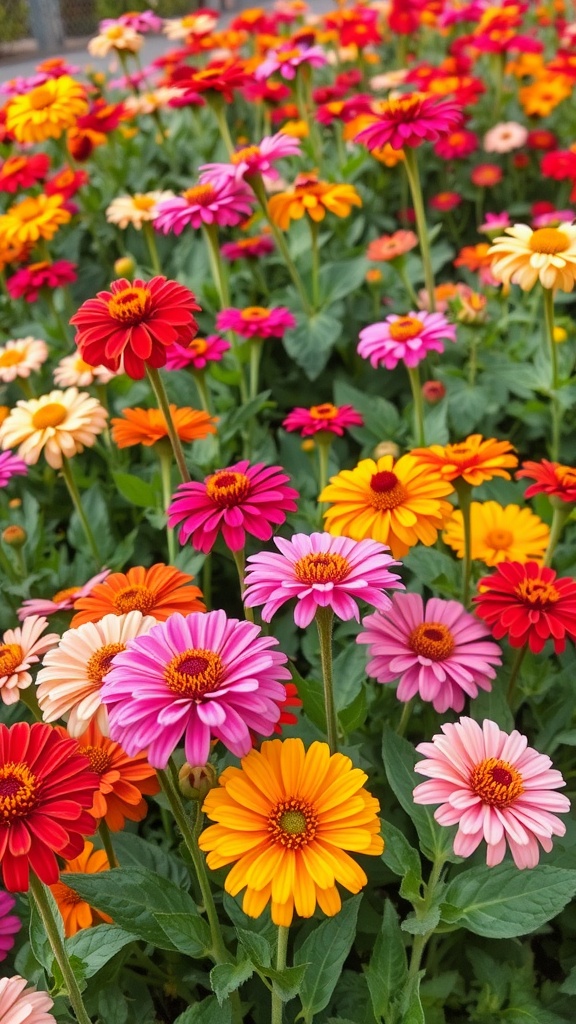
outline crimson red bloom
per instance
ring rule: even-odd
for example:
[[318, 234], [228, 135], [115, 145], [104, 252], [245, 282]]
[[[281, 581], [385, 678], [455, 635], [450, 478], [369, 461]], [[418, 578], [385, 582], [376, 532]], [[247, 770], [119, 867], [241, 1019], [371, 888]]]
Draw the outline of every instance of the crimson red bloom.
[[9, 157], [0, 165], [0, 192], [14, 193], [19, 189], [27, 189], [44, 179], [48, 171], [50, 163], [48, 156], [43, 153], [30, 156], [16, 155]]
[[554, 497], [565, 503], [576, 503], [576, 468], [543, 459], [539, 462], [527, 461], [522, 464], [522, 468], [516, 473], [516, 477], [532, 479], [536, 482], [528, 487], [525, 493], [526, 499], [542, 493], [546, 494], [549, 498]]
[[556, 654], [564, 651], [566, 638], [576, 639], [576, 581], [570, 577], [558, 578], [554, 570], [531, 561], [526, 563], [512, 562], [501, 562], [493, 575], [482, 578], [478, 583], [479, 593], [474, 599], [477, 615], [489, 625], [495, 638], [500, 639], [506, 636], [511, 646], [517, 648], [528, 645], [533, 653], [541, 652], [547, 640], [552, 638]]
[[69, 322], [77, 327], [76, 342], [81, 358], [92, 366], [102, 365], [117, 372], [123, 359], [124, 371], [134, 379], [144, 378], [146, 365], [155, 368], [164, 367], [167, 357], [167, 349], [176, 342], [186, 347], [197, 334], [198, 326], [193, 314], [201, 308], [195, 301], [195, 296], [187, 287], [158, 275], [149, 281], [120, 279], [111, 283], [109, 291], [99, 292], [95, 298], [87, 300]]
[[69, 199], [78, 192], [80, 188], [87, 184], [89, 177], [86, 171], [80, 170], [74, 171], [69, 167], [65, 167], [58, 172], [45, 182], [44, 190], [47, 195], [62, 194], [65, 199]]
[[103, 99], [97, 99], [91, 107], [88, 113], [78, 118], [77, 126], [80, 131], [93, 131], [105, 134], [117, 128], [120, 122], [125, 115], [125, 109], [123, 103], [113, 104], [108, 103]]
[[235, 91], [245, 85], [249, 77], [245, 68], [244, 63], [236, 58], [221, 61], [212, 61], [203, 69], [188, 68], [185, 78], [180, 76], [176, 81], [169, 80], [168, 85], [176, 84], [181, 88], [186, 88], [198, 93], [219, 94], [228, 104], [233, 101]]
[[5, 888], [11, 891], [28, 891], [30, 869], [48, 886], [58, 881], [59, 871], [56, 855], [68, 859], [78, 856], [84, 846], [84, 837], [95, 832], [96, 821], [89, 813], [99, 781], [87, 758], [79, 753], [77, 740], [62, 738], [52, 726], [41, 723], [28, 724], [21, 721], [9, 728], [0, 723], [0, 860]]
[[13, 299], [23, 298], [30, 303], [36, 302], [43, 287], [51, 289], [75, 282], [77, 278], [76, 265], [66, 260], [59, 260], [52, 263], [44, 261], [29, 265], [20, 269], [6, 281], [6, 288]]

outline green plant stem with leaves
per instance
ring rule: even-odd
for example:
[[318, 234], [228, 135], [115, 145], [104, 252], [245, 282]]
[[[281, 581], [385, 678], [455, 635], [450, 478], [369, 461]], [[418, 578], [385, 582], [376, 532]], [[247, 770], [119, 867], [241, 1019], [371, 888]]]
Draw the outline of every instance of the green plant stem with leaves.
[[[166, 438], [162, 438], [155, 445], [159, 460], [162, 490], [163, 504], [164, 511], [167, 513], [172, 499], [172, 483], [171, 478], [172, 456], [171, 446]], [[174, 565], [177, 551], [176, 546], [175, 530], [167, 525], [166, 527], [168, 554], [169, 564]]]
[[472, 549], [471, 510], [472, 487], [461, 476], [452, 481], [458, 497], [459, 507], [462, 515], [464, 542], [464, 556], [462, 562], [462, 604], [467, 608], [470, 598], [470, 584], [472, 561], [471, 553]]
[[318, 238], [319, 234], [319, 224], [311, 219], [309, 221], [311, 240], [312, 272], [312, 304], [314, 311], [318, 310], [320, 306], [320, 291], [319, 268], [320, 267]]
[[409, 377], [413, 400], [414, 432], [414, 442], [416, 446], [425, 446], [426, 442], [425, 437], [424, 409], [421, 383], [419, 370], [418, 366], [410, 368], [406, 367]]
[[565, 526], [573, 510], [574, 506], [570, 503], [564, 502], [557, 498], [552, 498], [553, 514], [548, 545], [544, 556], [543, 565], [547, 567], [551, 566], [555, 549], [559, 541]]
[[269, 215], [267, 198], [261, 174], [253, 174], [246, 177], [247, 182], [252, 189], [267, 221], [274, 240], [279, 251], [283, 258], [285, 266], [299, 295], [303, 310], [309, 317], [314, 313], [305, 287], [288, 249], [283, 233], [276, 225]]
[[[229, 286], [227, 274], [221, 259], [217, 227], [214, 223], [210, 225], [203, 225], [203, 232], [206, 243], [212, 277], [218, 293], [221, 309], [228, 308], [231, 304]], [[241, 399], [243, 404], [248, 401], [248, 392], [244, 373], [244, 369], [235, 332], [229, 330], [226, 335], [229, 342], [239, 376], [239, 386]]]
[[153, 271], [155, 275], [162, 275], [163, 272], [159, 257], [156, 241], [155, 232], [151, 222], [144, 222], [142, 226], [143, 228], [143, 233], [147, 246]]
[[332, 630], [334, 613], [330, 607], [318, 607], [315, 615], [318, 632], [323, 681], [327, 736], [331, 754], [338, 752], [338, 722], [334, 700], [332, 654]]
[[114, 849], [110, 831], [105, 819], [101, 819], [98, 827], [98, 831], [107, 856], [110, 868], [118, 868], [120, 865]]
[[550, 448], [551, 461], [557, 461], [559, 457], [562, 412], [560, 403], [558, 399], [559, 379], [557, 345], [554, 339], [554, 293], [552, 289], [544, 288], [544, 314], [545, 330], [551, 364], [551, 383], [550, 387], [552, 430], [552, 436]]
[[227, 151], [228, 156], [231, 157], [235, 151], [235, 146], [231, 136], [227, 121], [224, 102], [221, 96], [216, 94], [211, 94], [208, 99], [208, 103], [214, 114], [216, 119], [222, 140]]
[[[415, 936], [412, 946], [406, 988], [407, 993], [411, 993], [418, 984], [418, 978], [425, 949], [428, 942], [434, 933], [435, 927], [428, 931]], [[446, 859], [439, 854], [433, 863], [429, 878], [426, 884], [424, 900], [416, 915], [425, 918], [434, 903], [436, 886], [437, 888]]]
[[182, 445], [171, 414], [169, 401], [159, 371], [147, 365], [146, 370], [148, 379], [158, 403], [159, 408], [163, 414], [168, 428], [168, 434], [178, 469], [183, 482], [190, 482], [191, 478], [186, 463]]
[[[277, 945], [276, 968], [278, 972], [284, 971], [286, 967], [287, 950], [289, 938], [289, 927], [280, 925], [278, 927]], [[271, 1015], [271, 1024], [282, 1024], [283, 1010], [284, 1001], [281, 993], [274, 986], [272, 990]]]
[[428, 297], [428, 308], [430, 312], [435, 312], [435, 284], [424, 203], [416, 154], [412, 148], [406, 147], [404, 151], [405, 158], [404, 163], [413, 203], [417, 230], [424, 273], [425, 286]]
[[62, 461], [61, 473], [79, 518], [87, 541], [95, 562], [98, 566], [102, 566], [102, 561], [97, 543], [95, 538], [87, 516], [82, 505], [81, 497], [76, 483], [69, 460], [63, 454]]

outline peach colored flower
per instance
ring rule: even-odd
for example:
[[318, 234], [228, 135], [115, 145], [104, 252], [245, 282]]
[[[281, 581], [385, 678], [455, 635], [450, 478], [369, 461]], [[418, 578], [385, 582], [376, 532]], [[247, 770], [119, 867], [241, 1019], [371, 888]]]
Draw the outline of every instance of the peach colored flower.
[[42, 655], [59, 641], [59, 635], [54, 633], [41, 636], [48, 623], [48, 619], [38, 616], [29, 616], [22, 626], [7, 630], [3, 635], [0, 645], [0, 696], [4, 704], [9, 705], [16, 703], [19, 698], [19, 691], [28, 688], [32, 682], [32, 677], [28, 671], [30, 666], [37, 663]]
[[30, 373], [39, 370], [48, 357], [48, 347], [45, 341], [28, 336], [23, 338], [8, 340], [4, 346], [0, 347], [0, 381], [7, 383], [14, 381], [17, 377], [24, 378], [29, 377]]
[[62, 467], [63, 457], [69, 458], [93, 445], [106, 424], [107, 410], [95, 399], [73, 387], [63, 391], [53, 391], [37, 399], [20, 400], [0, 427], [0, 445], [5, 449], [18, 445], [18, 454], [29, 466], [37, 463], [43, 450], [48, 464], [56, 470]]

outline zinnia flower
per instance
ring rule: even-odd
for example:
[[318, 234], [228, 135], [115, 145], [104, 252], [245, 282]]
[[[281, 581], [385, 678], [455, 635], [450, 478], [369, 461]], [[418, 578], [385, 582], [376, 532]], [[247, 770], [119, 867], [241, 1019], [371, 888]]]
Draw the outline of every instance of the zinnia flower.
[[[118, 448], [125, 448], [140, 444], [148, 447], [152, 446], [162, 439], [168, 437], [168, 427], [161, 409], [150, 409], [134, 408], [122, 410], [124, 416], [111, 419], [112, 430], [111, 435]], [[176, 431], [180, 439], [186, 443], [217, 433], [214, 418], [204, 412], [187, 407], [178, 408], [170, 403], [170, 410]]]
[[56, 1019], [49, 1011], [53, 1006], [53, 1001], [46, 991], [36, 991], [34, 986], [27, 987], [27, 980], [18, 975], [9, 978], [5, 977], [0, 979], [0, 1024], [56, 1024]]
[[528, 130], [522, 125], [516, 122], [503, 122], [495, 125], [485, 134], [483, 142], [483, 147], [486, 152], [494, 153], [507, 153], [524, 146], [528, 138]]
[[576, 226], [564, 222], [560, 228], [550, 227], [533, 230], [526, 225], [518, 224], [506, 229], [506, 234], [496, 238], [488, 253], [493, 258], [491, 270], [495, 278], [506, 284], [519, 284], [522, 290], [528, 291], [539, 281], [544, 288], [572, 292], [576, 278]]
[[137, 193], [133, 195], [120, 196], [113, 200], [106, 210], [106, 218], [108, 222], [116, 225], [122, 229], [126, 229], [130, 224], [137, 230], [141, 230], [144, 223], [153, 221], [158, 203], [174, 197], [174, 193], [170, 190], [166, 191], [157, 190], [144, 193]]
[[[536, 559], [541, 560], [547, 547], [550, 533], [549, 527], [529, 509], [513, 504], [504, 507], [495, 501], [472, 502], [470, 507], [471, 527], [471, 557], [492, 567], [503, 561], [513, 561], [524, 562]], [[461, 510], [455, 510], [443, 533], [443, 541], [454, 550], [459, 558], [464, 558], [464, 534]]]
[[118, 20], [110, 21], [97, 36], [89, 40], [87, 48], [91, 56], [102, 58], [106, 56], [112, 51], [128, 53], [138, 53], [144, 42], [144, 37], [128, 24], [123, 24]]
[[47, 885], [58, 881], [59, 870], [56, 855], [66, 858], [74, 857], [82, 850], [85, 836], [94, 833], [96, 821], [88, 812], [98, 781], [86, 758], [78, 753], [76, 739], [64, 740], [52, 726], [41, 723], [20, 722], [9, 728], [0, 723], [0, 813], [3, 824], [0, 843], [0, 859], [5, 887], [10, 891], [27, 891], [29, 884], [29, 868]]
[[20, 143], [37, 143], [50, 138], [59, 139], [65, 130], [75, 125], [78, 118], [89, 110], [85, 87], [66, 74], [55, 78], [49, 79], [26, 93], [13, 97], [6, 106], [6, 127]]
[[302, 65], [307, 65], [314, 68], [322, 67], [327, 61], [326, 52], [319, 46], [295, 45], [291, 42], [287, 42], [275, 50], [269, 50], [264, 60], [259, 62], [254, 72], [254, 78], [258, 81], [267, 80], [273, 73], [278, 72], [285, 79], [291, 81], [296, 77], [297, 69]]
[[129, 758], [120, 745], [103, 735], [93, 719], [85, 732], [78, 736], [79, 750], [89, 759], [92, 769], [99, 777], [99, 788], [94, 794], [94, 802], [89, 812], [97, 819], [104, 819], [111, 831], [119, 831], [124, 828], [126, 820], [142, 821], [149, 810], [144, 795], [154, 795], [161, 789], [155, 771], [150, 765], [145, 754], [141, 752]]
[[459, 825], [452, 849], [457, 856], [469, 857], [484, 839], [487, 845], [487, 866], [492, 867], [502, 862], [508, 845], [517, 868], [534, 868], [540, 859], [539, 843], [546, 852], [552, 851], [552, 835], [564, 836], [565, 826], [556, 813], [566, 813], [570, 807], [568, 798], [553, 791], [566, 785], [561, 773], [551, 767], [551, 759], [527, 745], [527, 739], [517, 731], [507, 734], [494, 721], [486, 720], [481, 724], [463, 716], [457, 723], [446, 723], [441, 726], [442, 733], [434, 736], [432, 742], [419, 744], [416, 749], [427, 758], [415, 765], [415, 771], [431, 778], [414, 789], [413, 798], [416, 804], [441, 804], [433, 814], [440, 825]]
[[365, 144], [370, 150], [379, 149], [388, 144], [397, 150], [409, 147], [418, 147], [425, 141], [436, 141], [460, 125], [462, 120], [462, 110], [455, 102], [447, 100], [438, 100], [434, 97], [416, 93], [389, 100], [382, 104], [378, 113], [370, 124], [356, 135], [355, 141]]
[[275, 247], [274, 242], [268, 235], [264, 234], [249, 237], [226, 243], [221, 246], [221, 255], [228, 260], [251, 259], [258, 259], [273, 252]]
[[429, 546], [435, 543], [440, 530], [453, 512], [452, 504], [442, 499], [454, 489], [436, 470], [421, 466], [411, 454], [406, 454], [395, 462], [393, 456], [385, 455], [377, 460], [363, 459], [354, 470], [344, 470], [330, 481], [319, 496], [319, 501], [333, 503], [325, 514], [326, 529], [334, 535], [351, 537], [357, 540], [369, 538], [389, 545], [395, 558], [404, 556], [410, 548], [419, 542]]
[[110, 870], [107, 854], [104, 850], [95, 850], [92, 842], [86, 841], [82, 852], [74, 859], [66, 861], [65, 865], [60, 874], [60, 880], [49, 887], [63, 920], [64, 931], [67, 938], [74, 936], [81, 930], [103, 923], [111, 923], [112, 919], [107, 915], [91, 907], [89, 903], [82, 899], [74, 889], [67, 885], [64, 879], [70, 873], [90, 874]]
[[431, 445], [426, 448], [415, 449], [412, 453], [423, 464], [435, 467], [446, 480], [451, 481], [461, 479], [471, 486], [478, 486], [496, 477], [511, 479], [508, 468], [513, 468], [519, 463], [510, 442], [484, 438], [479, 434], [468, 435], [464, 441], [454, 444], [442, 445]]
[[105, 429], [108, 412], [97, 400], [75, 388], [69, 388], [64, 391], [55, 390], [37, 399], [20, 400], [0, 427], [0, 443], [4, 449], [19, 445], [18, 453], [29, 466], [37, 463], [43, 450], [47, 463], [56, 470], [62, 467], [63, 457], [70, 458], [94, 444], [98, 435]]
[[368, 616], [362, 621], [367, 630], [358, 635], [357, 642], [369, 645], [370, 660], [366, 672], [382, 684], [399, 680], [397, 695], [399, 700], [407, 702], [417, 694], [425, 701], [430, 701], [437, 712], [443, 713], [450, 709], [459, 712], [463, 710], [466, 697], [475, 698], [479, 689], [491, 691], [491, 684], [502, 661], [499, 645], [487, 640], [488, 632], [459, 602], [432, 598], [425, 604], [419, 594], [394, 594], [389, 609]]
[[555, 571], [531, 561], [524, 563], [505, 561], [500, 564], [494, 574], [482, 578], [478, 583], [479, 593], [474, 599], [477, 615], [487, 623], [496, 639], [507, 638], [511, 646], [516, 648], [528, 645], [533, 653], [541, 653], [548, 638], [553, 640], [555, 653], [559, 654], [565, 650], [566, 637], [576, 641], [576, 582], [570, 577], [558, 578]]
[[259, 917], [270, 902], [273, 923], [289, 927], [295, 911], [300, 917], [312, 917], [317, 905], [328, 917], [337, 914], [342, 906], [336, 882], [352, 893], [358, 893], [367, 882], [366, 874], [346, 851], [379, 856], [385, 846], [380, 836], [379, 803], [364, 787], [368, 776], [342, 754], [331, 755], [327, 743], [315, 741], [306, 751], [300, 738], [265, 742], [259, 751], [252, 749], [239, 768], [229, 767], [219, 776], [219, 786], [208, 793], [202, 809], [216, 823], [204, 830], [199, 839], [200, 848], [208, 852], [207, 865], [214, 870], [234, 864], [225, 881], [225, 890], [234, 897], [246, 887], [242, 907], [247, 916]]
[[170, 347], [167, 354], [166, 370], [177, 370], [190, 368], [196, 371], [203, 371], [210, 362], [220, 362], [223, 356], [230, 348], [229, 342], [217, 335], [210, 335], [204, 338], [195, 337], [185, 348], [177, 344]]
[[202, 182], [217, 182], [229, 180], [242, 180], [248, 176], [256, 174], [264, 175], [271, 180], [278, 180], [279, 174], [274, 165], [275, 160], [294, 155], [301, 155], [301, 149], [299, 141], [279, 131], [276, 135], [264, 137], [259, 144], [251, 145], [241, 148], [232, 154], [229, 163], [214, 163], [202, 165], [199, 169]]
[[532, 479], [536, 482], [530, 485], [525, 492], [525, 497], [530, 498], [538, 494], [545, 494], [550, 498], [554, 498], [565, 503], [576, 503], [576, 469], [572, 467], [542, 459], [540, 463], [529, 461], [524, 462], [521, 469], [516, 473], [516, 479], [525, 478]]
[[296, 319], [286, 307], [267, 308], [254, 306], [241, 309], [233, 308], [222, 309], [217, 315], [216, 320], [217, 329], [224, 332], [231, 330], [248, 339], [255, 338], [282, 337], [286, 330], [296, 326]]
[[39, 239], [50, 240], [54, 237], [60, 226], [69, 222], [71, 218], [71, 211], [65, 207], [63, 197], [59, 194], [48, 196], [43, 193], [36, 196], [28, 196], [9, 208], [4, 215], [0, 216], [0, 237], [4, 244], [14, 244], [27, 245], [38, 242]]
[[6, 282], [7, 289], [12, 298], [16, 299], [21, 298], [30, 303], [36, 302], [43, 289], [53, 289], [75, 282], [77, 278], [76, 265], [66, 260], [58, 260], [53, 262], [41, 261], [19, 269]]
[[9, 450], [0, 454], [0, 488], [6, 487], [13, 477], [17, 475], [26, 475], [28, 471], [28, 467], [24, 461], [13, 455]]
[[170, 528], [180, 526], [179, 539], [182, 545], [190, 539], [193, 547], [205, 553], [210, 552], [220, 532], [228, 548], [234, 552], [244, 549], [247, 533], [265, 542], [272, 537], [273, 527], [284, 523], [288, 512], [296, 512], [298, 492], [288, 485], [289, 477], [278, 467], [267, 467], [262, 463], [251, 465], [246, 459], [226, 469], [219, 470], [205, 478], [204, 483], [194, 482], [180, 484], [168, 509], [168, 524]]
[[36, 678], [36, 694], [44, 722], [53, 722], [64, 717], [70, 735], [79, 737], [94, 719], [104, 734], [108, 735], [108, 721], [106, 709], [101, 702], [101, 691], [104, 679], [110, 670], [113, 657], [125, 649], [128, 641], [150, 630], [157, 620], [152, 616], [135, 610], [123, 615], [107, 614], [99, 622], [88, 622], [66, 631], [55, 647], [43, 660], [43, 666]]
[[164, 563], [157, 563], [148, 569], [139, 566], [128, 569], [126, 574], [120, 572], [109, 575], [105, 582], [99, 583], [92, 588], [89, 595], [85, 595], [76, 600], [74, 606], [76, 612], [70, 627], [75, 628], [85, 623], [98, 621], [108, 614], [124, 615], [134, 610], [140, 611], [144, 615], [151, 615], [158, 621], [163, 621], [176, 612], [187, 614], [206, 610], [198, 587], [189, 585], [194, 577]]
[[189, 225], [198, 230], [203, 224], [233, 227], [250, 217], [253, 211], [254, 196], [246, 185], [233, 179], [221, 179], [217, 182], [207, 181], [188, 189], [179, 196], [162, 200], [156, 207], [154, 227], [165, 234], [171, 233], [178, 235]]
[[301, 220], [306, 213], [315, 223], [322, 221], [329, 212], [342, 219], [350, 214], [352, 206], [361, 207], [362, 200], [353, 186], [349, 184], [340, 184], [320, 181], [316, 175], [310, 174], [298, 175], [293, 186], [290, 190], [272, 195], [268, 201], [268, 210], [271, 220], [283, 230], [288, 230], [291, 220]]
[[120, 279], [111, 283], [109, 292], [99, 292], [95, 298], [87, 300], [69, 322], [77, 327], [76, 343], [82, 358], [92, 366], [103, 365], [114, 371], [118, 370], [122, 359], [126, 373], [134, 379], [142, 379], [147, 364], [155, 369], [165, 365], [168, 348], [177, 341], [185, 347], [199, 330], [193, 313], [200, 310], [193, 293], [183, 285], [159, 275], [149, 281]]
[[13, 155], [4, 160], [0, 166], [0, 192], [14, 193], [20, 189], [27, 189], [43, 180], [48, 173], [50, 162], [48, 155], [40, 153], [28, 156], [22, 155]]
[[33, 598], [24, 600], [18, 612], [18, 617], [21, 621], [32, 615], [50, 615], [62, 610], [72, 609], [76, 600], [90, 593], [94, 586], [105, 579], [110, 573], [110, 569], [105, 569], [92, 577], [82, 586], [73, 586], [62, 589], [55, 593], [52, 599]]
[[208, 759], [213, 735], [238, 757], [244, 756], [252, 746], [251, 731], [270, 736], [280, 715], [280, 705], [285, 701], [285, 691], [281, 681], [291, 679], [283, 652], [269, 650], [279, 642], [274, 638], [261, 636], [260, 628], [251, 623], [229, 618], [219, 609], [202, 615], [173, 615], [165, 622], [153, 627], [148, 634], [129, 642], [125, 651], [117, 655], [102, 689], [102, 699], [109, 709], [110, 736], [132, 756], [147, 748], [149, 763], [164, 770], [177, 744], [184, 738], [186, 760], [193, 765], [203, 765]]
[[14, 381], [17, 377], [28, 378], [31, 372], [37, 372], [48, 357], [48, 347], [45, 341], [30, 336], [7, 341], [5, 345], [0, 348], [0, 382], [7, 383]]
[[330, 403], [324, 403], [309, 408], [299, 407], [293, 409], [283, 421], [282, 426], [288, 432], [297, 431], [304, 437], [312, 436], [320, 432], [325, 432], [337, 435], [342, 437], [346, 428], [353, 426], [363, 426], [364, 419], [352, 406], [346, 405], [338, 407]]
[[389, 262], [396, 259], [410, 251], [418, 245], [418, 237], [414, 232], [406, 230], [398, 230], [394, 234], [381, 236], [370, 243], [366, 255], [369, 260]]
[[406, 315], [390, 314], [385, 321], [373, 324], [360, 331], [360, 342], [357, 348], [359, 355], [369, 360], [374, 368], [383, 365], [388, 369], [394, 369], [399, 362], [403, 361], [407, 367], [412, 368], [418, 365], [430, 351], [444, 352], [444, 340], [456, 341], [456, 327], [448, 322], [442, 313], [412, 312]]
[[253, 607], [263, 606], [262, 617], [267, 623], [287, 601], [296, 598], [295, 621], [299, 627], [307, 627], [313, 619], [319, 607], [329, 607], [342, 620], [359, 619], [358, 597], [384, 612], [392, 604], [384, 589], [403, 587], [398, 575], [389, 571], [390, 567], [400, 565], [387, 554], [386, 546], [370, 540], [356, 541], [346, 537], [335, 537], [328, 533], [314, 533], [310, 535], [294, 534], [290, 540], [274, 537], [274, 542], [280, 553], [261, 552], [248, 558], [244, 599], [246, 606]]
[[0, 963], [5, 959], [15, 943], [14, 935], [21, 929], [21, 922], [19, 918], [11, 913], [16, 904], [15, 898], [4, 891], [0, 891]]
[[102, 385], [107, 383], [114, 378], [115, 372], [101, 365], [94, 367], [84, 361], [78, 354], [74, 353], [61, 359], [53, 373], [54, 382], [61, 387], [75, 386], [80, 387], [87, 387], [95, 383]]
[[41, 636], [48, 624], [48, 619], [37, 616], [31, 616], [25, 620], [23, 626], [8, 630], [3, 634], [0, 646], [0, 696], [4, 704], [9, 705], [16, 703], [19, 698], [19, 691], [28, 688], [32, 682], [32, 677], [28, 670], [30, 666], [38, 663], [41, 656], [59, 641], [59, 635], [54, 633]]

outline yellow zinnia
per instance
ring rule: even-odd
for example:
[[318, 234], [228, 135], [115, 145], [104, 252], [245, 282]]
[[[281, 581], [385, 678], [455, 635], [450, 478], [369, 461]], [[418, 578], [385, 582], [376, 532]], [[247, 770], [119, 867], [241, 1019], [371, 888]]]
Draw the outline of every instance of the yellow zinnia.
[[306, 214], [315, 222], [319, 222], [325, 218], [326, 212], [330, 212], [341, 218], [349, 215], [353, 206], [361, 206], [362, 202], [354, 187], [348, 184], [337, 184], [320, 181], [315, 174], [298, 175], [292, 190], [273, 195], [268, 202], [268, 209], [271, 220], [283, 230], [287, 230], [291, 220], [299, 220]]
[[333, 503], [325, 514], [325, 529], [334, 535], [344, 535], [356, 540], [372, 539], [390, 546], [394, 558], [403, 557], [418, 541], [428, 546], [435, 543], [440, 530], [452, 514], [453, 506], [442, 498], [453, 492], [452, 484], [444, 479], [436, 468], [424, 465], [410, 453], [395, 461], [392, 455], [386, 455], [375, 461], [371, 459], [362, 460], [354, 470], [344, 470], [330, 481], [319, 496], [319, 501]]
[[318, 906], [330, 917], [341, 909], [341, 900], [336, 883], [357, 894], [368, 881], [365, 873], [346, 851], [379, 856], [384, 850], [384, 842], [380, 836], [379, 803], [363, 787], [368, 775], [353, 766], [349, 758], [339, 753], [331, 755], [327, 743], [315, 741], [307, 751], [299, 738], [263, 742], [260, 752], [254, 749], [241, 761], [241, 768], [229, 767], [220, 775], [219, 786], [208, 793], [202, 809], [216, 824], [207, 828], [199, 838], [200, 849], [208, 851], [207, 864], [213, 870], [234, 864], [225, 881], [225, 890], [235, 897], [244, 887], [243, 910], [249, 916], [258, 918], [270, 901], [272, 919], [275, 924], [289, 927], [295, 911], [300, 917], [310, 917]]
[[24, 245], [37, 242], [41, 238], [47, 240], [52, 239], [60, 226], [69, 222], [71, 218], [71, 212], [65, 208], [63, 195], [58, 194], [50, 196], [42, 194], [34, 197], [30, 196], [11, 206], [0, 219], [0, 245]]
[[[504, 507], [495, 501], [471, 502], [471, 557], [493, 567], [503, 561], [527, 562], [532, 561], [541, 562], [548, 544], [550, 532], [549, 527], [529, 509], [512, 504]], [[462, 513], [456, 510], [443, 533], [443, 541], [454, 550], [461, 559], [464, 554], [464, 537]]]
[[569, 292], [573, 290], [576, 279], [576, 226], [563, 222], [559, 227], [548, 227], [535, 230], [526, 225], [518, 224], [505, 229], [506, 234], [496, 238], [487, 253], [492, 258], [491, 271], [494, 277], [506, 284], [519, 284], [524, 291], [531, 290], [538, 280], [544, 288]]
[[63, 75], [57, 78], [50, 79], [28, 92], [14, 97], [8, 102], [6, 110], [6, 125], [20, 143], [30, 143], [41, 142], [49, 138], [58, 138], [69, 128], [76, 124], [77, 119], [89, 111], [85, 88], [68, 75]]

